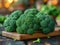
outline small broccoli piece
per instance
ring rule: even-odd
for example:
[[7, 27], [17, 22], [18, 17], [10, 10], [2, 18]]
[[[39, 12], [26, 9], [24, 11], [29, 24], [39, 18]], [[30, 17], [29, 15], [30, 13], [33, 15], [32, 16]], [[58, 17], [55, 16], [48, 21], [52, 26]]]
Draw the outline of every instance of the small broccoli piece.
[[40, 38], [36, 38], [38, 39], [32, 42], [35, 43], [40, 43], [41, 41], [41, 39]]
[[10, 32], [17, 30], [16, 29], [16, 21], [20, 16], [22, 13], [22, 11], [21, 10], [17, 10], [13, 12], [12, 12], [8, 18], [4, 21], [4, 25], [5, 29], [6, 30]]
[[[42, 13], [36, 15], [38, 20], [39, 20], [40, 29], [42, 30], [39, 30], [45, 34], [47, 34], [54, 31], [55, 25], [55, 23], [53, 19], [50, 15], [44, 14], [40, 14]], [[53, 26], [53, 27], [52, 28], [52, 26]]]

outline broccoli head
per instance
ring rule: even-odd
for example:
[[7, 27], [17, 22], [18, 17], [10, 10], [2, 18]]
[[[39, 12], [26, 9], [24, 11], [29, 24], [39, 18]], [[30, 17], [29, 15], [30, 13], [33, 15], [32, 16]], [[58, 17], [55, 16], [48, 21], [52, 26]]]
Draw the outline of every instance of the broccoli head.
[[[22, 18], [22, 15], [21, 16], [16, 22], [17, 28], [17, 30], [16, 28], [17, 33], [22, 34], [20, 33], [25, 34], [27, 34], [27, 32], [30, 27], [29, 25], [31, 25], [31, 27], [32, 27], [31, 23], [32, 24], [31, 20], [32, 22], [33, 18], [32, 20], [30, 16], [29, 19], [27, 15], [26, 17], [24, 14]], [[24, 16], [25, 16], [25, 18], [23, 18]], [[17, 24], [18, 23], [20, 24]]]
[[17, 11], [12, 12], [8, 18], [4, 21], [4, 26], [6, 31], [11, 32], [16, 30], [16, 21], [20, 16], [22, 13], [22, 11], [21, 10], [17, 10]]
[[[17, 30], [17, 33], [21, 34], [19, 33], [28, 34], [33, 34], [35, 30], [36, 32], [37, 28], [35, 27], [38, 27], [36, 19], [36, 16], [30, 13], [31, 14], [26, 15], [26, 13], [25, 13], [21, 15], [16, 22], [17, 27], [16, 32]], [[34, 13], [34, 12], [35, 11], [31, 12]], [[31, 33], [31, 31], [32, 31], [32, 32]]]
[[[40, 31], [44, 33], [45, 34], [47, 34], [54, 31], [55, 25], [55, 23], [53, 19], [50, 15], [44, 14], [40, 14], [42, 13], [36, 15], [38, 20], [40, 21], [38, 22], [40, 26]], [[52, 26], [53, 26], [53, 27], [52, 28]]]

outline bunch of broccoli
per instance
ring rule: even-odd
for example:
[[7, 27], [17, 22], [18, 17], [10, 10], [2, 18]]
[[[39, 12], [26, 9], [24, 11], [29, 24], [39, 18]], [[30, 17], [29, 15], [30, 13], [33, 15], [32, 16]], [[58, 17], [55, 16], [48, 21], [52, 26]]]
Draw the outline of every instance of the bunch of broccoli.
[[5, 29], [6, 31], [11, 32], [15, 31], [20, 34], [33, 34], [37, 31], [41, 31], [42, 33], [47, 34], [54, 31], [55, 23], [51, 16], [46, 14], [42, 14], [37, 10], [33, 8], [34, 9], [27, 9], [26, 12], [25, 10], [23, 14], [22, 11], [16, 11], [11, 14], [5, 21], [4, 23]]
[[16, 21], [20, 16], [22, 13], [22, 11], [20, 10], [16, 10], [18, 11], [15, 11], [11, 14], [10, 15], [4, 22], [4, 26], [6, 31], [11, 32], [15, 31], [16, 29]]

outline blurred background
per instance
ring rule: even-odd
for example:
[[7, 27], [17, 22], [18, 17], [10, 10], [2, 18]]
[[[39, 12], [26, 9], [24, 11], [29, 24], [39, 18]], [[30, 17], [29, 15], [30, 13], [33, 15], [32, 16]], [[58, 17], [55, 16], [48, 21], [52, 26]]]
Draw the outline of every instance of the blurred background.
[[49, 5], [52, 4], [56, 6], [59, 6], [60, 2], [60, 0], [0, 0], [0, 14], [1, 14], [5, 15], [10, 13], [15, 10], [19, 9], [24, 10], [28, 8], [33, 8], [34, 7], [38, 9], [38, 11], [41, 7], [40, 6], [44, 4], [44, 5], [48, 5], [47, 4]]

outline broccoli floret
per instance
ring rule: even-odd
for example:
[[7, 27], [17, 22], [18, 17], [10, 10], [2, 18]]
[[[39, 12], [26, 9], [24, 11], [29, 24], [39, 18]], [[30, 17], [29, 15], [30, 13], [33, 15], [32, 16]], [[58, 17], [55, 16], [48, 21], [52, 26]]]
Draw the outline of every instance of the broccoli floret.
[[[36, 15], [38, 20], [39, 20], [40, 29], [42, 30], [39, 30], [45, 34], [47, 34], [54, 31], [55, 25], [55, 23], [53, 19], [50, 15], [44, 14], [40, 14], [42, 13]], [[52, 28], [52, 26], [53, 26], [53, 27]]]
[[[38, 29], [35, 27], [38, 27], [35, 14], [34, 13], [33, 15], [34, 11], [32, 11], [34, 9], [29, 9], [29, 11], [30, 13], [25, 12], [25, 13], [20, 16], [16, 22], [17, 28], [20, 27], [19, 29], [16, 29], [17, 33], [19, 33], [20, 34], [22, 31], [24, 35], [25, 33], [23, 32], [26, 32], [29, 34], [33, 34], [34, 33], [29, 33], [30, 29], [33, 31], [36, 31]], [[32, 12], [30, 12], [31, 10]], [[24, 27], [23, 25], [24, 25], [25, 25]], [[23, 27], [22, 29], [22, 25]], [[23, 30], [24, 30], [25, 31], [23, 31]], [[28, 30], [29, 30], [29, 31], [28, 32]], [[20, 31], [21, 31], [21, 32], [20, 32]]]
[[8, 18], [4, 21], [4, 25], [5, 29], [6, 30], [10, 32], [17, 30], [16, 29], [16, 21], [20, 16], [22, 13], [22, 11], [21, 10], [17, 10], [17, 11], [12, 12]]
[[22, 24], [24, 24], [25, 19], [26, 15], [24, 14], [22, 14], [16, 21], [16, 25], [19, 26]]
[[16, 32], [20, 34], [27, 34], [27, 30], [28, 28], [25, 24], [21, 25], [23, 26], [17, 27]]
[[[16, 24], [17, 24], [17, 28], [20, 27], [19, 29], [17, 29], [17, 33], [22, 33], [20, 31], [22, 31], [24, 35], [26, 31], [27, 32], [29, 28], [30, 29], [31, 28], [33, 29], [33, 26], [35, 22], [34, 20], [34, 16], [33, 15], [25, 16], [24, 14], [23, 17], [21, 17], [17, 20]], [[25, 18], [23, 18], [25, 16]], [[18, 25], [17, 23], [19, 23]], [[24, 25], [26, 25], [24, 26]], [[21, 15], [22, 16], [22, 15]], [[21, 19], [22, 18], [22, 19]], [[19, 25], [19, 26], [18, 26]], [[23, 31], [24, 30], [24, 31]]]
[[22, 11], [21, 10], [17, 10], [13, 12], [12, 12], [9, 17], [15, 19], [19, 18], [22, 13]]

